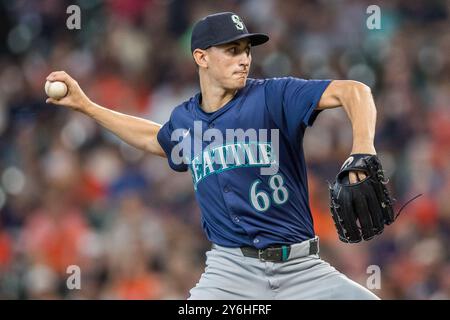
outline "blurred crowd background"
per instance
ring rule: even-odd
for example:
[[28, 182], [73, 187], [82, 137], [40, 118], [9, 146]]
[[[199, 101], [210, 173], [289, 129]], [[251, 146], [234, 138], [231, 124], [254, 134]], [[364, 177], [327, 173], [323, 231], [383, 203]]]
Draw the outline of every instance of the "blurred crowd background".
[[[189, 51], [191, 27], [200, 17], [214, 12], [233, 11], [242, 16], [249, 30], [269, 33], [269, 44], [253, 49], [252, 77], [296, 76], [302, 78], [353, 79], [371, 86], [378, 110], [376, 147], [391, 182], [391, 189], [396, 199], [396, 210], [417, 194], [424, 194], [404, 209], [397, 221], [373, 241], [351, 245], [339, 243], [329, 214], [327, 180], [331, 181], [352, 148], [350, 123], [343, 109], [327, 110], [321, 114], [313, 127], [307, 130], [304, 146], [309, 168], [310, 196], [316, 231], [321, 239], [321, 257], [346, 275], [365, 286], [375, 264], [381, 270], [381, 284], [372, 291], [384, 299], [450, 299], [450, 1], [262, 0], [235, 1], [171, 0], [72, 0], [6, 1], [0, 3], [0, 299], [185, 299], [204, 269], [205, 251], [211, 247], [201, 229], [199, 208], [196, 204], [190, 174], [170, 171], [165, 159], [147, 155], [125, 144], [84, 115], [45, 103], [44, 80], [51, 71], [64, 70], [73, 76], [92, 100], [109, 108], [162, 123], [167, 120], [173, 108], [198, 91], [196, 68]], [[74, 3], [81, 8], [81, 30], [68, 30], [66, 8]], [[381, 10], [381, 29], [371, 30], [366, 26], [367, 6], [377, 4]], [[67, 267], [77, 265], [81, 271], [81, 290], [69, 290]]]

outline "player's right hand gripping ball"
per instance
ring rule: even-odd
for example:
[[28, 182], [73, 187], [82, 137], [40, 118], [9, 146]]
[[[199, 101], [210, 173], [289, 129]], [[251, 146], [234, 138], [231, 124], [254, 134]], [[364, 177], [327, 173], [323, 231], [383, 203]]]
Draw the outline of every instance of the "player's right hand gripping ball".
[[[330, 195], [330, 206], [331, 212], [340, 240], [347, 243], [356, 243], [362, 240], [370, 240], [376, 235], [382, 233], [384, 229], [384, 225], [388, 225], [394, 222], [395, 218], [393, 208], [393, 201], [386, 186], [387, 182], [384, 175], [380, 161], [376, 155], [364, 154], [352, 154], [345, 162], [337, 176], [335, 182], [329, 185]], [[350, 171], [361, 171], [365, 173], [367, 177], [361, 181], [350, 185], [348, 176]]]

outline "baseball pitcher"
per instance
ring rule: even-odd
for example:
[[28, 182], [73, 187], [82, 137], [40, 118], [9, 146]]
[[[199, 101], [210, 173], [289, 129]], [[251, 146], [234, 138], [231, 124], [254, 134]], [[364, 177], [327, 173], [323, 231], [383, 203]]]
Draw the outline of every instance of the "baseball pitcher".
[[190, 292], [190, 299], [379, 299], [376, 295], [339, 272], [319, 257], [319, 241], [314, 232], [308, 197], [307, 175], [302, 143], [306, 128], [312, 125], [320, 112], [326, 109], [342, 107], [351, 121], [353, 132], [353, 148], [333, 183], [329, 185], [330, 197], [330, 211], [340, 239], [348, 244], [371, 239], [395, 220], [383, 170], [374, 147], [376, 108], [369, 88], [360, 82], [344, 80], [307, 80], [291, 77], [267, 79], [248, 79], [252, 60], [251, 49], [270, 40], [266, 34], [249, 33], [242, 19], [234, 13], [226, 12], [206, 16], [194, 25], [191, 41], [191, 51], [198, 70], [201, 91], [175, 108], [169, 120], [163, 125], [113, 111], [93, 103], [83, 92], [75, 80], [63, 71], [52, 72], [46, 80], [66, 82], [68, 94], [60, 100], [49, 98], [47, 102], [72, 108], [87, 115], [131, 145], [156, 155], [166, 157], [172, 170], [191, 172], [196, 196], [201, 212], [201, 221], [205, 234], [212, 244], [211, 250], [207, 252], [206, 269], [196, 285]]

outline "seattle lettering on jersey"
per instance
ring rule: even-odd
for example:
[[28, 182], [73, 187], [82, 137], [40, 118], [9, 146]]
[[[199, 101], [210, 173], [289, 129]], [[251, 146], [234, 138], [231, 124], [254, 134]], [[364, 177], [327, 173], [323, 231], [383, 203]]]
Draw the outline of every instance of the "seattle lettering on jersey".
[[206, 177], [212, 174], [221, 172], [232, 169], [244, 167], [267, 167], [277, 165], [277, 160], [275, 155], [272, 151], [272, 147], [271, 143], [263, 142], [264, 143], [256, 142], [245, 143], [242, 142], [236, 143], [218, 146], [211, 149], [204, 150], [201, 155], [196, 157], [191, 161], [190, 166], [195, 191], [199, 182]]
[[[171, 135], [171, 140], [179, 142], [172, 149], [170, 154], [171, 160], [174, 164], [186, 164], [191, 168], [195, 189], [198, 182], [210, 174], [240, 167], [261, 167], [260, 175], [272, 175], [277, 173], [279, 168], [278, 160], [279, 144], [279, 129], [262, 129], [256, 130], [252, 128], [245, 130], [240, 128], [230, 129], [226, 129], [225, 135], [220, 131], [216, 129], [209, 129], [202, 131], [202, 121], [194, 121], [194, 126], [193, 130], [189, 129], [179, 128], [173, 131]], [[210, 144], [205, 148], [204, 143]]]

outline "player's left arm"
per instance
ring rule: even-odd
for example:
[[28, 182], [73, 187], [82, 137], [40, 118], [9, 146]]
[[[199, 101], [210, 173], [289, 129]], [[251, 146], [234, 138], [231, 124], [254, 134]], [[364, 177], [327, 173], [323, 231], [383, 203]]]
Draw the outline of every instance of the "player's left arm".
[[[352, 124], [353, 140], [352, 154], [358, 153], [371, 154], [376, 154], [374, 143], [376, 119], [377, 112], [370, 87], [360, 82], [351, 80], [333, 80], [329, 85], [322, 95], [316, 109], [319, 110], [340, 107], [344, 108]], [[350, 174], [350, 182], [354, 183], [366, 176], [362, 173], [357, 174]]]

